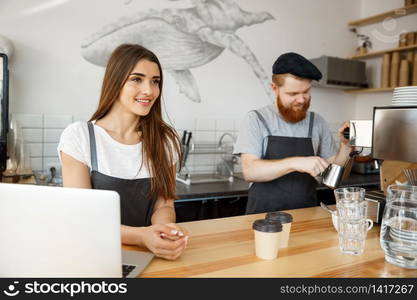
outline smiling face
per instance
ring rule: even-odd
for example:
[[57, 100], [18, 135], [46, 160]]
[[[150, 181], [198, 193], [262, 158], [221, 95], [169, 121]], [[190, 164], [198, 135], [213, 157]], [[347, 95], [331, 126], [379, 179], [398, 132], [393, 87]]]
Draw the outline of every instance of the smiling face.
[[276, 95], [277, 99], [277, 106], [280, 113], [285, 120], [292, 123], [295, 123], [305, 119], [308, 110], [310, 105], [311, 95], [310, 96], [311, 84], [311, 80], [299, 78], [290, 75], [284, 77], [282, 85], [279, 86], [278, 83], [274, 82], [272, 84], [272, 88]]
[[144, 116], [148, 115], [152, 107], [157, 100], [160, 94], [160, 89], [161, 75], [160, 70], [157, 64], [145, 59], [143, 59], [138, 62], [130, 73], [129, 73], [126, 81], [120, 92], [119, 103], [124, 109], [138, 116]]

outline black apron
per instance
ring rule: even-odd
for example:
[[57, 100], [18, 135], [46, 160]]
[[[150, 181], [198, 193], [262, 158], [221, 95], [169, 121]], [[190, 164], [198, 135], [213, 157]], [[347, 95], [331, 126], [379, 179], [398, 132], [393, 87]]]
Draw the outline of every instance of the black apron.
[[[155, 202], [151, 194], [151, 178], [131, 179], [125, 179], [113, 177], [98, 172], [97, 156], [94, 129], [92, 122], [88, 122], [89, 138], [90, 138], [91, 172], [91, 183], [93, 189], [110, 190], [115, 191], [120, 195], [121, 224], [138, 227], [139, 226], [147, 226], [151, 225], [151, 218], [153, 211]], [[113, 162], [117, 165], [117, 160]]]
[[[250, 214], [315, 206], [317, 205], [316, 194], [317, 181], [310, 174], [298, 172], [293, 172], [268, 182], [256, 182], [251, 185], [248, 195], [248, 201], [246, 209], [246, 214]], [[267, 149], [262, 159], [269, 160], [280, 159], [297, 156], [314, 156], [314, 151], [312, 143], [312, 131], [314, 123], [314, 113], [310, 112], [310, 119], [308, 133], [308, 138], [297, 137], [273, 136], [264, 118], [257, 110], [254, 111], [267, 130], [268, 134], [267, 139]]]

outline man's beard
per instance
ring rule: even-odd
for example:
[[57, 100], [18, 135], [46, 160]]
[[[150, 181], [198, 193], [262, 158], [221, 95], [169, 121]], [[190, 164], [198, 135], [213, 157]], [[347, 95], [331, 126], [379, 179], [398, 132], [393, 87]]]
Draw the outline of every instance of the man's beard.
[[277, 99], [277, 103], [278, 109], [282, 117], [288, 122], [292, 123], [296, 123], [305, 119], [307, 114], [308, 109], [309, 109], [311, 97], [304, 104], [300, 105], [291, 104], [289, 107], [285, 107], [282, 102], [278, 95]]

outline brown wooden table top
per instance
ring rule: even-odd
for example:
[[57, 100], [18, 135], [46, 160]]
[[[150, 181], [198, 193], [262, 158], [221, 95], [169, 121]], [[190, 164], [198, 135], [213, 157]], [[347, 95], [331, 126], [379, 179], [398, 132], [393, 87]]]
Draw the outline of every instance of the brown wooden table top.
[[[342, 254], [338, 248], [338, 240], [337, 233], [333, 227], [330, 214], [318, 207], [286, 211], [292, 214], [294, 219], [291, 229], [291, 233], [288, 248], [280, 249], [277, 260], [259, 260], [255, 255], [253, 230], [251, 228], [253, 221], [259, 218], [263, 218], [266, 214], [259, 214], [217, 219], [180, 223], [190, 234], [188, 246], [180, 258], [172, 262], [155, 257], [140, 277], [291, 277], [417, 277], [417, 270], [401, 268], [386, 262], [379, 241], [379, 234], [380, 226], [376, 225], [368, 232], [364, 254], [360, 256]], [[132, 247], [124, 247], [132, 250]]]

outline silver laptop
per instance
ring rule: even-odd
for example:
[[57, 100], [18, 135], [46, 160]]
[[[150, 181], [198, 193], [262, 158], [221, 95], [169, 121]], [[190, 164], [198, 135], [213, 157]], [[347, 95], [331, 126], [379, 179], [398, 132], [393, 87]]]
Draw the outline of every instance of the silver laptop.
[[137, 277], [153, 258], [153, 253], [140, 251], [122, 251], [121, 247], [119, 195], [113, 191], [68, 188], [0, 183], [0, 277]]

